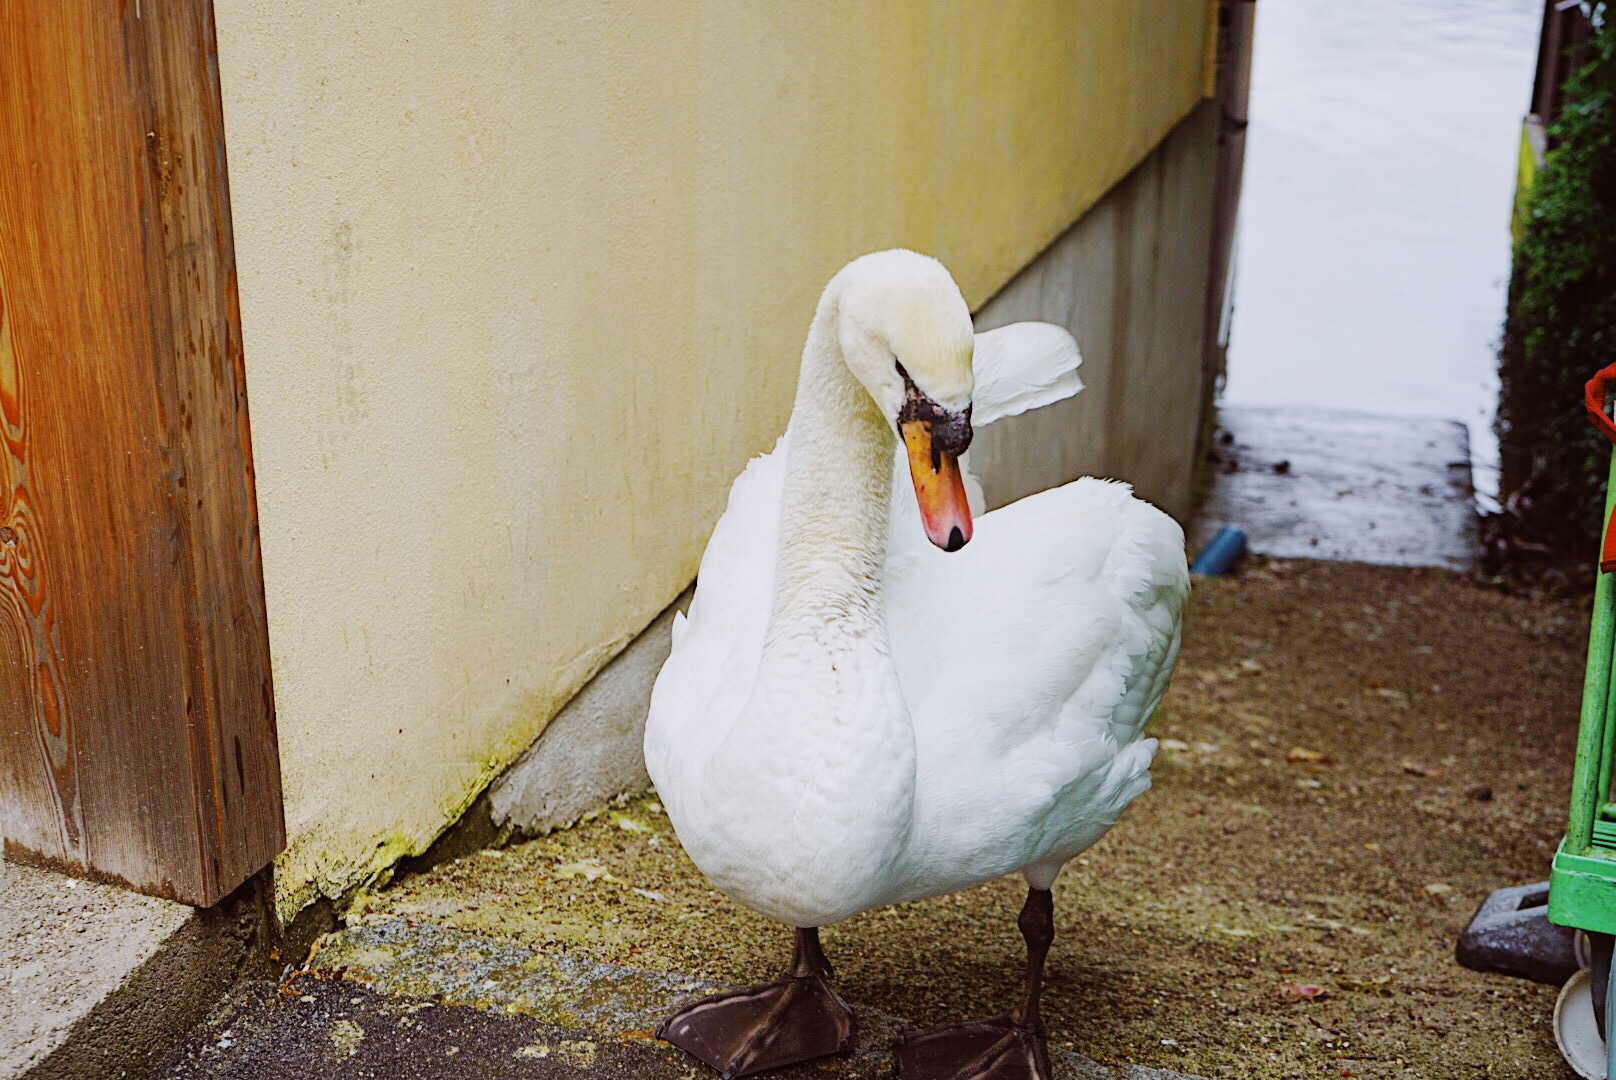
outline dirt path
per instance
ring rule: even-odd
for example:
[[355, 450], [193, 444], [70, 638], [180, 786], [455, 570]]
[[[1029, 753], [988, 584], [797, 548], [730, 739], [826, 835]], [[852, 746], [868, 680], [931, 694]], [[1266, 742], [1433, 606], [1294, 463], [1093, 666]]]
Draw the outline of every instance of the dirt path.
[[[1455, 936], [1492, 887], [1543, 878], [1563, 821], [1581, 678], [1584, 618], [1578, 604], [1505, 596], [1444, 572], [1296, 562], [1255, 564], [1241, 579], [1200, 582], [1186, 619], [1185, 649], [1171, 694], [1151, 726], [1164, 741], [1153, 791], [1056, 886], [1059, 935], [1051, 958], [1045, 1014], [1054, 1041], [1103, 1062], [1142, 1064], [1212, 1077], [1567, 1077], [1549, 1031], [1554, 989], [1462, 970], [1451, 960]], [[774, 977], [786, 957], [785, 933], [714, 894], [684, 857], [655, 801], [646, 797], [565, 832], [399, 882], [368, 902], [373, 917], [397, 916], [592, 960], [737, 983]], [[867, 914], [824, 933], [844, 997], [922, 1024], [1002, 1010], [1016, 993], [1022, 954], [1014, 919], [1022, 888], [1008, 880], [969, 893]], [[1319, 997], [1286, 996], [1286, 984], [1323, 988]]]

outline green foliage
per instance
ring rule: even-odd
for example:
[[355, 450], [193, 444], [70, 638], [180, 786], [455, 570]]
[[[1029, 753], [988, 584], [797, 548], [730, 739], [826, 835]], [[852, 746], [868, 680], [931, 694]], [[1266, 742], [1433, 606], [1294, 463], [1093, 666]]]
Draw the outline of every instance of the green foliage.
[[1521, 538], [1546, 546], [1552, 561], [1568, 567], [1591, 563], [1600, 533], [1604, 484], [1612, 447], [1588, 422], [1581, 406], [1583, 384], [1596, 370], [1616, 362], [1616, 31], [1607, 18], [1587, 47], [1586, 61], [1567, 83], [1565, 103], [1549, 134], [1551, 148], [1532, 194], [1529, 223], [1515, 256], [1501, 368], [1502, 388], [1498, 424], [1503, 460], [1502, 487], [1506, 503], [1517, 509]]

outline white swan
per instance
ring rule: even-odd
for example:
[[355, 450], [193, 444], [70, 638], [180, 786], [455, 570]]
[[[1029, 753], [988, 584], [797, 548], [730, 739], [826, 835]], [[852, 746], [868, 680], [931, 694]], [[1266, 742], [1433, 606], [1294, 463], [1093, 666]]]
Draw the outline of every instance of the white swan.
[[[1141, 729], [1164, 691], [1178, 651], [1180, 607], [1189, 587], [1180, 526], [1119, 483], [1084, 478], [970, 520], [960, 457], [977, 425], [1076, 393], [1077, 348], [1064, 329], [1025, 323], [976, 337], [960, 291], [940, 263], [912, 252], [889, 250], [852, 261], [825, 288], [807, 338], [790, 426], [772, 453], [752, 461], [736, 481], [705, 553], [688, 618], [675, 619], [672, 651], [655, 685], [645, 736], [646, 765], [682, 844], [703, 873], [731, 899], [796, 929], [792, 972], [781, 981], [701, 1001], [672, 1016], [658, 1032], [732, 1078], [849, 1047], [852, 1017], [828, 986], [816, 928], [873, 907], [960, 890], [1019, 870], [1030, 885], [1021, 925], [1030, 945], [1028, 998], [1004, 1018], [953, 1025], [904, 1040], [898, 1051], [904, 1077], [1045, 1077], [1049, 1073], [1036, 997], [1052, 928], [1049, 890], [1063, 863], [1097, 841], [1148, 783], [1155, 743]], [[894, 494], [894, 472], [910, 471], [916, 499]]]

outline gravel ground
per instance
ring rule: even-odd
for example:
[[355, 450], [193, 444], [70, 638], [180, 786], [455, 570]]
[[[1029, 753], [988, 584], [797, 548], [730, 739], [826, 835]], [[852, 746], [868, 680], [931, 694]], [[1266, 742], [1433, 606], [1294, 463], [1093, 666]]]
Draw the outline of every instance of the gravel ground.
[[[1491, 888], [1544, 878], [1563, 821], [1580, 688], [1586, 610], [1578, 603], [1506, 595], [1447, 572], [1302, 562], [1256, 562], [1240, 578], [1199, 581], [1186, 617], [1185, 647], [1171, 693], [1151, 725], [1163, 742], [1154, 789], [1056, 884], [1058, 936], [1050, 960], [1044, 1011], [1054, 1043], [1106, 1064], [1132, 1063], [1210, 1077], [1566, 1077], [1549, 1028], [1555, 989], [1460, 969], [1452, 960], [1454, 938]], [[729, 983], [772, 979], [787, 958], [788, 935], [715, 894], [685, 858], [654, 797], [645, 796], [547, 838], [462, 859], [377, 892], [314, 963], [356, 982], [383, 983], [397, 959], [354, 937], [379, 924], [427, 925], [554, 956]], [[921, 1025], [1002, 1011], [1017, 994], [1023, 953], [1014, 921], [1023, 893], [1019, 880], [1006, 880], [967, 893], [865, 914], [823, 933], [846, 999]]]

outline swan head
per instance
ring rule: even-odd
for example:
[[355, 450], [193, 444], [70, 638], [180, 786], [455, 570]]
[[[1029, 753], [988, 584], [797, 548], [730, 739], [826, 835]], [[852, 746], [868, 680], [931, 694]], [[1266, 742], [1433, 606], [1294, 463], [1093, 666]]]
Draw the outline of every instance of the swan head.
[[944, 550], [956, 551], [968, 541], [973, 533], [960, 460], [971, 442], [974, 331], [968, 307], [950, 274], [937, 260], [903, 249], [865, 255], [846, 266], [831, 283], [839, 286], [839, 342], [847, 366], [872, 397], [906, 450], [921, 517], [929, 539]]

